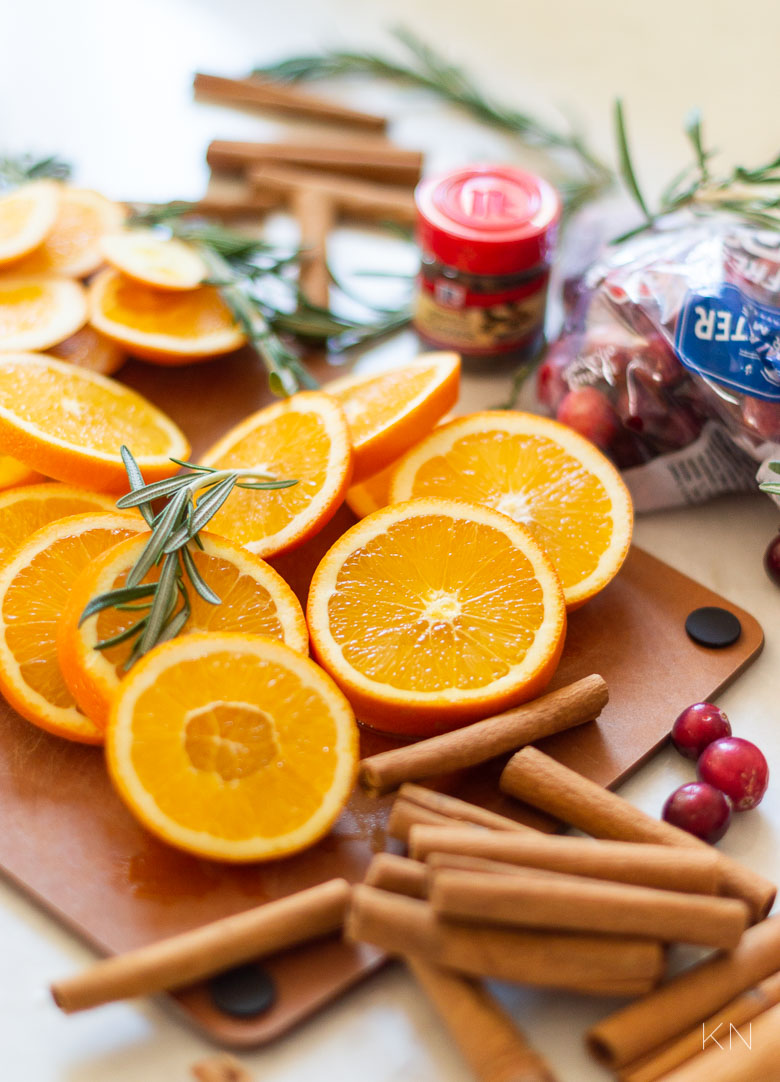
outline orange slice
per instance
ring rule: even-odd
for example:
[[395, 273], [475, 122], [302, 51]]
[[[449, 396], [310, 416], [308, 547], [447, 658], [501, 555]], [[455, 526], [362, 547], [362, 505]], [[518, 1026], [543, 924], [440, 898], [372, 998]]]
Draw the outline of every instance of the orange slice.
[[104, 237], [102, 243], [103, 255], [112, 266], [126, 276], [142, 284], [163, 290], [191, 290], [197, 288], [209, 275], [207, 264], [194, 247], [177, 238], [163, 237], [149, 229], [127, 229]]
[[62, 677], [57, 658], [56, 634], [59, 617], [66, 604], [70, 587], [82, 570], [103, 551], [131, 535], [148, 529], [140, 515], [111, 512], [93, 512], [60, 519], [40, 529], [16, 550], [0, 570], [0, 691], [13, 708], [23, 717], [51, 733], [84, 743], [99, 744], [104, 739], [102, 730], [80, 712]]
[[313, 662], [282, 643], [261, 636], [213, 633], [184, 636], [157, 647], [137, 663], [121, 684], [113, 705], [106, 738], [109, 773], [121, 797], [145, 827], [168, 843], [206, 858], [233, 862], [262, 861], [287, 856], [311, 845], [327, 833], [345, 804], [354, 783], [358, 752], [357, 728], [349, 704], [333, 682]]
[[12, 457], [1, 455], [0, 460], [0, 491], [34, 483], [44, 480], [43, 476]]
[[87, 324], [68, 338], [54, 346], [48, 351], [52, 356], [103, 375], [113, 375], [126, 361], [126, 353], [114, 342]]
[[383, 470], [350, 487], [346, 495], [346, 502], [351, 510], [358, 518], [362, 518], [390, 504], [390, 488], [397, 464], [395, 460]]
[[[308, 632], [300, 604], [285, 580], [264, 561], [232, 542], [213, 534], [201, 532], [202, 551], [191, 545], [191, 555], [203, 579], [220, 598], [221, 604], [208, 603], [189, 586], [191, 614], [180, 634], [223, 631], [259, 634], [286, 642], [291, 648], [305, 655], [308, 651]], [[146, 543], [146, 537], [133, 537], [100, 556], [77, 578], [60, 621], [58, 635], [58, 660], [66, 683], [82, 711], [100, 726], [106, 725], [111, 701], [125, 672], [123, 667], [132, 647], [127, 641], [104, 650], [96, 650], [96, 643], [114, 637], [128, 630], [145, 614], [141, 611], [107, 609], [79, 624], [84, 609], [95, 596], [123, 586], [127, 575]], [[157, 581], [160, 568], [155, 566], [143, 581]]]
[[456, 500], [420, 499], [388, 507], [368, 516], [342, 536], [323, 558], [311, 582], [307, 613], [314, 654], [346, 694], [360, 719], [387, 732], [428, 735], [492, 714], [538, 695], [554, 673], [563, 647], [566, 619], [562, 589], [551, 563], [527, 530], [491, 509]]
[[75, 278], [88, 277], [104, 263], [100, 240], [105, 233], [118, 229], [125, 217], [125, 209], [95, 191], [62, 186], [57, 216], [43, 243], [22, 260], [14, 265], [14, 273], [46, 273]]
[[343, 501], [352, 474], [352, 454], [346, 420], [340, 406], [332, 397], [320, 392], [302, 392], [252, 415], [229, 432], [203, 456], [202, 463], [220, 469], [247, 468], [264, 470], [278, 479], [298, 479], [296, 486], [285, 489], [259, 492], [234, 489], [229, 500], [210, 521], [214, 532], [232, 538], [260, 556], [271, 556], [298, 546], [315, 533], [330, 519]]
[[116, 511], [114, 504], [109, 496], [56, 482], [49, 482], [17, 488], [11, 491], [0, 493], [0, 563], [6, 560], [12, 552], [40, 528], [54, 521], [67, 517], [92, 511]]
[[60, 198], [60, 185], [50, 180], [40, 180], [25, 184], [0, 197], [0, 265], [15, 261], [40, 245], [54, 226], [57, 216]]
[[322, 389], [338, 399], [346, 415], [355, 454], [354, 478], [357, 483], [381, 470], [429, 432], [457, 400], [459, 387], [460, 357], [454, 353], [441, 352], [423, 355], [414, 363], [382, 373], [350, 376], [329, 383]]
[[244, 344], [245, 336], [217, 289], [209, 286], [187, 291], [164, 291], [136, 282], [109, 268], [97, 276], [90, 288], [90, 320], [94, 327], [120, 344], [137, 357], [167, 365], [185, 364], [233, 351]]
[[178, 467], [169, 457], [186, 458], [190, 449], [185, 436], [167, 416], [130, 388], [101, 375], [40, 354], [0, 354], [0, 448], [32, 468], [55, 479], [105, 491], [124, 491], [128, 483], [120, 455], [121, 444], [130, 447], [148, 483], [174, 474]]
[[528, 528], [553, 561], [563, 586], [568, 608], [576, 608], [604, 588], [619, 570], [629, 550], [633, 520], [631, 498], [615, 467], [590, 442], [560, 423], [531, 414], [509, 411], [487, 411], [456, 419], [432, 433], [399, 462], [390, 493], [394, 502], [422, 496], [457, 497], [497, 509]]
[[73, 334], [85, 323], [87, 316], [86, 293], [80, 284], [67, 278], [39, 275], [18, 275], [9, 273], [0, 276], [0, 351], [45, 350]]

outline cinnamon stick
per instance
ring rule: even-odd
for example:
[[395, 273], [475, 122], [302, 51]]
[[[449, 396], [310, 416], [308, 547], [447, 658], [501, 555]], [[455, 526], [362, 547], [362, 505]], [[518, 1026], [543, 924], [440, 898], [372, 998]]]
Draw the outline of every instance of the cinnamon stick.
[[[685, 848], [709, 848], [703, 841], [668, 823], [655, 819], [638, 809], [622, 798], [559, 763], [532, 746], [516, 753], [504, 769], [500, 783], [502, 790], [595, 837], [634, 842], [648, 842]], [[766, 916], [773, 904], [777, 889], [775, 885], [717, 850], [709, 850], [717, 853], [722, 881], [722, 891], [727, 895], [743, 899], [749, 905], [754, 919], [759, 920]]]
[[749, 912], [742, 900], [684, 893], [535, 870], [529, 875], [517, 869], [514, 875], [504, 876], [451, 869], [433, 871], [429, 894], [433, 909], [440, 917], [518, 927], [647, 937], [667, 943], [687, 943], [729, 950], [736, 946], [748, 924]]
[[300, 166], [328, 173], [364, 178], [387, 184], [401, 184], [413, 188], [421, 177], [423, 157], [422, 152], [395, 147], [390, 143], [364, 139], [360, 143], [345, 140], [322, 142], [246, 142], [219, 140], [212, 141], [207, 150], [207, 161], [213, 170], [240, 173], [252, 166], [273, 163]]
[[780, 916], [774, 916], [748, 929], [734, 950], [707, 960], [685, 971], [665, 984], [641, 1001], [611, 1015], [588, 1031], [588, 1045], [595, 1056], [613, 1069], [621, 1068], [663, 1045], [716, 1013], [734, 998], [780, 969]]
[[406, 842], [414, 825], [454, 826], [516, 832], [534, 832], [533, 828], [456, 798], [417, 786], [403, 785], [391, 809], [387, 830], [390, 837]]
[[543, 1059], [530, 1045], [508, 1016], [482, 986], [457, 974], [443, 970], [415, 957], [407, 957], [406, 963], [440, 1017], [478, 1082], [555, 1082], [555, 1077]]
[[192, 1070], [193, 1077], [199, 1082], [252, 1082], [251, 1076], [234, 1056], [227, 1054], [221, 1054], [202, 1061], [193, 1065]]
[[362, 760], [358, 778], [365, 789], [380, 795], [398, 787], [401, 782], [453, 772], [485, 762], [543, 738], [595, 719], [608, 701], [608, 688], [602, 677], [594, 674], [503, 713], [453, 731], [374, 755]]
[[591, 839], [531, 832], [516, 834], [477, 832], [455, 826], [421, 826], [413, 827], [409, 836], [410, 854], [417, 860], [423, 860], [433, 853], [455, 853], [484, 858], [494, 861], [643, 886], [701, 894], [718, 894], [720, 885], [719, 862], [716, 851], [692, 848], [683, 854], [668, 846], [649, 844], [638, 846], [631, 842], [595, 841]]
[[725, 1043], [722, 1048], [712, 1045], [678, 1068], [663, 1076], [663, 1082], [778, 1082], [780, 1078], [780, 1004], [766, 1011], [749, 1024], [749, 1032], [734, 1035], [730, 1043]]
[[658, 1053], [651, 1054], [629, 1065], [620, 1075], [620, 1082], [655, 1082], [703, 1051], [703, 1046], [714, 1045], [714, 1040], [725, 1043], [731, 1039], [733, 1026], [744, 1033], [743, 1028], [759, 1015], [780, 1002], [780, 971], [732, 1000], [718, 1012], [690, 1030]]
[[52, 984], [51, 990], [54, 1000], [63, 1011], [70, 1013], [114, 1001], [180, 987], [247, 961], [269, 955], [294, 945], [336, 931], [342, 924], [350, 895], [350, 886], [344, 879], [333, 879], [317, 886], [144, 947], [98, 962], [80, 973]]
[[257, 77], [233, 79], [204, 73], [197, 73], [194, 78], [194, 91], [197, 98], [206, 98], [221, 104], [253, 107], [266, 111], [283, 113], [291, 118], [338, 124], [372, 132], [383, 132], [388, 124], [385, 117], [354, 110], [272, 81]]
[[402, 894], [409, 897], [424, 899], [427, 895], [427, 871], [426, 866], [416, 861], [390, 853], [380, 853], [375, 855], [368, 867], [364, 880], [365, 884], [383, 890]]
[[303, 188], [293, 194], [291, 210], [299, 225], [300, 245], [302, 250], [298, 284], [301, 292], [309, 302], [323, 308], [328, 307], [330, 279], [327, 257], [327, 240], [334, 223], [334, 209], [332, 200], [322, 192], [309, 188]]
[[416, 209], [413, 194], [397, 187], [357, 178], [328, 176], [311, 169], [270, 163], [250, 168], [248, 174], [253, 190], [262, 195], [282, 195], [288, 198], [302, 187], [316, 190], [331, 198], [339, 212], [356, 220], [376, 222], [391, 221], [401, 225], [412, 225], [416, 220]]
[[354, 890], [345, 932], [349, 939], [372, 943], [393, 954], [418, 956], [431, 963], [478, 977], [491, 977], [533, 985], [561, 988], [590, 994], [613, 995], [639, 995], [648, 991], [660, 979], [664, 966], [664, 955], [660, 944], [646, 939], [623, 937], [524, 932], [478, 926], [469, 926], [439, 921], [428, 903], [359, 884]]

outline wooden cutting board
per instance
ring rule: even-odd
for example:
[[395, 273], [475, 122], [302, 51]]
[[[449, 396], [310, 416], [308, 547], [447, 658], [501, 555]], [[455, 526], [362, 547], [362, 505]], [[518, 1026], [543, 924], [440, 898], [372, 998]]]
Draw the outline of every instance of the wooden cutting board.
[[[25, 722], [0, 699], [0, 866], [13, 882], [102, 954], [121, 952], [287, 894], [335, 876], [359, 880], [373, 854], [385, 848], [385, 822], [391, 798], [373, 800], [357, 790], [329, 837], [302, 855], [263, 866], [229, 867], [187, 856], [160, 843], [139, 827], [111, 790], [100, 749], [71, 744], [48, 735]], [[761, 628], [749, 614], [635, 547], [618, 577], [601, 595], [571, 616], [564, 655], [552, 688], [596, 671], [608, 681], [611, 699], [599, 721], [544, 741], [543, 747], [563, 762], [604, 785], [615, 786], [664, 743], [673, 718], [687, 703], [716, 696], [759, 654], [763, 640]], [[166, 1000], [220, 1043], [237, 1047], [257, 1045], [279, 1035], [377, 967], [384, 958], [369, 947], [348, 947], [333, 939], [288, 952], [264, 965], [276, 987], [275, 1005], [259, 1016], [237, 1019], [216, 1008], [205, 982]], [[185, 369], [165, 369], [131, 363], [121, 377], [166, 410], [191, 437], [195, 456], [234, 423], [268, 401], [264, 374], [255, 358], [241, 355]], [[692, 608], [721, 604], [742, 620], [742, 635], [734, 645], [717, 651], [695, 645], [686, 635], [683, 621]], [[520, 819], [524, 808], [497, 793], [500, 762], [467, 774], [434, 780], [437, 786]], [[321, 534], [302, 549], [273, 561], [303, 599], [314, 567], [325, 548], [354, 520], [344, 508]], [[466, 378], [462, 403], [468, 408], [501, 398], [500, 383]], [[390, 741], [364, 730], [362, 737], [364, 755], [392, 746]]]

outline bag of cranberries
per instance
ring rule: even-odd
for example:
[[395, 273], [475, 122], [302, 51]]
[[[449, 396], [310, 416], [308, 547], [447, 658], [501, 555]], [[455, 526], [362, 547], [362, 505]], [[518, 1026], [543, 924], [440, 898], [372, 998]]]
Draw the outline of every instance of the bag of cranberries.
[[621, 469], [639, 511], [700, 502], [725, 492], [755, 490], [757, 473], [766, 478], [768, 461], [780, 458], [780, 232], [762, 230], [719, 213], [706, 218], [675, 217], [648, 233], [614, 245], [583, 274], [564, 283], [564, 330], [549, 350], [537, 374], [537, 395], [542, 408], [595, 442]]

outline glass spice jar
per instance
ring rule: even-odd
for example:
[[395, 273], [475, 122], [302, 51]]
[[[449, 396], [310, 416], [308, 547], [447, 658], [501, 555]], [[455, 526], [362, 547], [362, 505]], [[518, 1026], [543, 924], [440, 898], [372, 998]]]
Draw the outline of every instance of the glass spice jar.
[[421, 266], [414, 308], [414, 324], [421, 337], [432, 346], [459, 351], [464, 357], [523, 357], [533, 355], [542, 344], [549, 273], [561, 211], [561, 201], [555, 189], [540, 177], [510, 166], [473, 166], [423, 180], [415, 191], [418, 214], [417, 235], [421, 253]]

